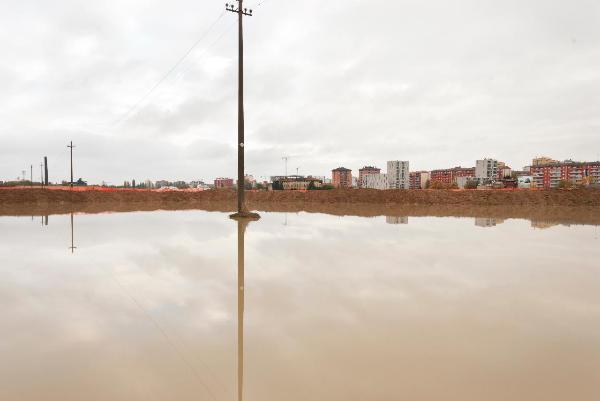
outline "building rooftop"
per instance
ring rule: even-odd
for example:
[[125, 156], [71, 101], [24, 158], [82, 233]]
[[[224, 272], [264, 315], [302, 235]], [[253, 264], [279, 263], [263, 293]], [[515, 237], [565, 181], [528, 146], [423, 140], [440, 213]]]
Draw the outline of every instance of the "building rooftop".
[[331, 171], [334, 172], [348, 172], [353, 171], [344, 167], [340, 167], [338, 168], [337, 168]]
[[551, 163], [540, 165], [531, 166], [531, 168], [535, 169], [536, 168], [559, 167], [566, 166], [566, 165], [571, 166], [575, 166], [580, 167], [586, 165], [600, 165], [600, 161], [590, 162], [577, 162], [570, 160], [566, 160], [562, 162], [552, 163]]

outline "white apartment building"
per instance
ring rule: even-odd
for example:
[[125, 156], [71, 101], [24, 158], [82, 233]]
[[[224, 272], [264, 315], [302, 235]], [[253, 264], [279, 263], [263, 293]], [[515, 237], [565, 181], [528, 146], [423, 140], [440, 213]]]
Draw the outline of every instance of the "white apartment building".
[[493, 180], [491, 181], [497, 180], [498, 176], [498, 172], [499, 164], [498, 160], [494, 159], [486, 159], [481, 160], [477, 160], [476, 163], [475, 175], [477, 179], [484, 180]]
[[388, 185], [387, 174], [368, 174], [363, 176], [361, 184], [362, 188], [382, 190], [388, 189]]
[[410, 189], [410, 182], [409, 161], [387, 161], [387, 167], [388, 189]]

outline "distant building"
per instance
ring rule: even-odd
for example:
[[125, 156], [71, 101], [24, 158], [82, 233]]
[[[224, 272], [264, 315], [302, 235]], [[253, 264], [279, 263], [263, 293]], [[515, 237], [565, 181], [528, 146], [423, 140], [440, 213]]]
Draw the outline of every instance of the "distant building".
[[566, 162], [539, 165], [535, 166], [531, 166], [531, 174], [533, 178], [533, 188], [542, 189], [546, 189], [559, 188], [561, 181], [567, 182], [574, 185], [590, 185], [600, 182], [600, 162], [575, 162], [571, 160], [564, 161]]
[[289, 176], [285, 177], [281, 177], [276, 180], [272, 184], [272, 190], [305, 190], [321, 188], [323, 184], [322, 179], [312, 177], [296, 176]]
[[[459, 189], [460, 189], [473, 188], [471, 189], [477, 188], [480, 182], [480, 179], [473, 177], [459, 176], [461, 177], [456, 177], [455, 182]], [[473, 187], [469, 186], [473, 184]]]
[[517, 177], [518, 187], [519, 188], [523, 189], [532, 188], [533, 184], [533, 176], [530, 176], [522, 175]]
[[499, 176], [499, 164], [498, 160], [492, 159], [485, 159], [481, 160], [477, 160], [476, 163], [475, 174], [476, 178], [482, 180], [493, 181], [498, 180]]
[[363, 178], [367, 175], [374, 174], [379, 174], [381, 173], [381, 169], [371, 166], [366, 166], [360, 169], [359, 168], [358, 184], [358, 188], [362, 187]]
[[170, 182], [169, 182], [165, 180], [160, 180], [155, 182], [155, 187], [159, 189], [163, 187], [167, 187], [170, 186]]
[[429, 172], [425, 171], [419, 171], [417, 172], [410, 172], [410, 183], [409, 188], [412, 189], [425, 189], [428, 181], [430, 180], [431, 176]]
[[456, 182], [457, 177], [475, 177], [475, 168], [466, 168], [461, 166], [453, 168], [448, 169], [432, 170], [430, 173], [431, 178], [430, 179], [431, 182], [438, 182], [450, 185]]
[[214, 186], [216, 189], [225, 188], [233, 188], [234, 184], [234, 180], [230, 178], [218, 178], [214, 180]]
[[503, 162], [499, 161], [498, 163], [498, 167], [497, 178], [499, 180], [511, 179], [512, 177], [512, 169]]
[[368, 174], [363, 177], [361, 187], [366, 189], [370, 189], [385, 190], [389, 188], [387, 174]]
[[387, 169], [388, 189], [409, 189], [410, 185], [409, 161], [387, 161]]
[[352, 170], [343, 167], [339, 167], [339, 168], [332, 170], [332, 182], [334, 187], [339, 188], [352, 188]]
[[548, 157], [542, 156], [540, 157], [534, 158], [532, 161], [532, 166], [540, 166], [559, 163], [559, 161]]

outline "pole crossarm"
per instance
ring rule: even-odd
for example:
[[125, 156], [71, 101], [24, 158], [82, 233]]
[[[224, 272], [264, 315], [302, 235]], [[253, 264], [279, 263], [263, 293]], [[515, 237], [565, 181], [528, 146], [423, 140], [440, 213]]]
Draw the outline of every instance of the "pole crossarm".
[[246, 16], [253, 16], [253, 10], [251, 9], [244, 8], [243, 10], [240, 8], [238, 6], [237, 10], [233, 4], [226, 3], [226, 10], [232, 12], [236, 13], [240, 13]]

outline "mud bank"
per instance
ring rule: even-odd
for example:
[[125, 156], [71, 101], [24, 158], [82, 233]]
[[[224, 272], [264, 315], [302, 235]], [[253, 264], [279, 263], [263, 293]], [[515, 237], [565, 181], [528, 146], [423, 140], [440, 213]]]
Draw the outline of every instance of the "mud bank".
[[[510, 218], [521, 218], [543, 223], [578, 224], [589, 224], [600, 225], [600, 190], [544, 191], [385, 191], [363, 190], [336, 190], [332, 191], [296, 192], [248, 192], [247, 197], [249, 208], [263, 212], [301, 212], [372, 217], [377, 216], [438, 216]], [[0, 189], [0, 215], [22, 216], [72, 213], [92, 213], [170, 210], [200, 210], [220, 212], [232, 212], [235, 208], [235, 191], [180, 192], [118, 191], [111, 192], [99, 191], [73, 192], [69, 191], [33, 189], [5, 190]]]

